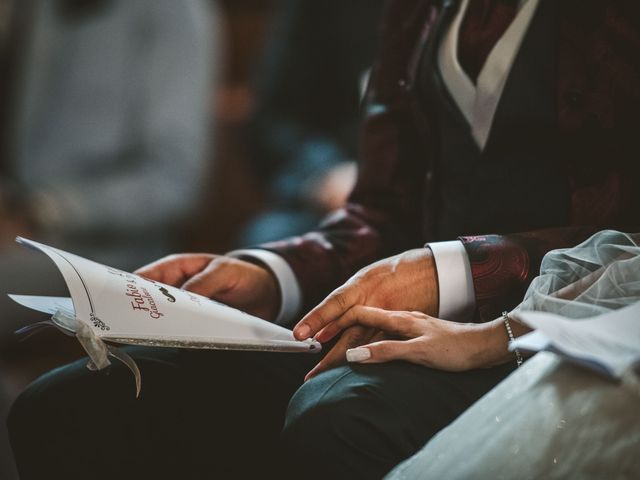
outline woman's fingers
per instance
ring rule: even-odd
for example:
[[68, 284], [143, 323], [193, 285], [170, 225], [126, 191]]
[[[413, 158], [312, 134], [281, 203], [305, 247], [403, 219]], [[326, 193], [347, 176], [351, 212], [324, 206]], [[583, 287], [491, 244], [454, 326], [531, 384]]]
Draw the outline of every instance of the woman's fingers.
[[414, 355], [415, 345], [412, 341], [386, 340], [347, 350], [346, 357], [349, 362], [356, 363], [382, 363], [397, 360], [403, 360], [418, 363]]
[[346, 330], [338, 341], [333, 347], [322, 359], [305, 377], [305, 381], [317, 375], [322, 372], [338, 366], [344, 363], [345, 359], [346, 351], [354, 347], [365, 344], [381, 337], [380, 332], [361, 326], [356, 325]]
[[351, 326], [358, 324], [378, 329], [383, 331], [389, 335], [404, 338], [411, 338], [421, 335], [424, 328], [422, 320], [426, 320], [428, 316], [420, 312], [404, 312], [390, 311], [375, 307], [358, 305], [351, 308], [335, 321], [328, 324], [315, 336], [319, 342], [324, 343], [330, 340], [341, 331]]

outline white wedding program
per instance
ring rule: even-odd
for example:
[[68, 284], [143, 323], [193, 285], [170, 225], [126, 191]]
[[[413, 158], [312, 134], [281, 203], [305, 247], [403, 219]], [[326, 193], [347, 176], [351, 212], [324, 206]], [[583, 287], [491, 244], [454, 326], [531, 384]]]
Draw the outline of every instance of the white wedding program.
[[[94, 262], [70, 253], [19, 237], [17, 241], [21, 244], [44, 253], [54, 262], [64, 278], [70, 293], [70, 298], [56, 297], [40, 297], [24, 295], [9, 295], [13, 300], [27, 307], [56, 316], [70, 317], [88, 326], [96, 337], [107, 342], [144, 345], [217, 349], [285, 351], [292, 352], [319, 352], [322, 346], [314, 340], [300, 341], [295, 340], [290, 330], [202, 296]], [[65, 327], [57, 322], [58, 327]]]

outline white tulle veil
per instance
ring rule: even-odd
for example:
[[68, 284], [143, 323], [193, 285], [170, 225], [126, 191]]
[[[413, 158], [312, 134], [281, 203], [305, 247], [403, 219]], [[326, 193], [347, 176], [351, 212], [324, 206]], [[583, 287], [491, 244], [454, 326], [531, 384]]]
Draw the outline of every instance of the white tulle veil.
[[631, 304], [640, 301], [640, 233], [632, 234], [608, 230], [597, 233], [576, 247], [552, 251], [545, 255], [541, 265], [540, 274], [530, 285], [523, 301], [516, 310], [531, 310], [552, 312], [570, 318], [586, 318], [609, 312]]

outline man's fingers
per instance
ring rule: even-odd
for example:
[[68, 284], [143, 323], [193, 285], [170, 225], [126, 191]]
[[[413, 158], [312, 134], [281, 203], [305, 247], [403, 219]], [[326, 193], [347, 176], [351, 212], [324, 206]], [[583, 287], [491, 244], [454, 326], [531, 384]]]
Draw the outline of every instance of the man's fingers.
[[412, 337], [420, 335], [419, 327], [417, 321], [427, 316], [418, 312], [402, 312], [390, 311], [375, 307], [356, 305], [350, 309], [335, 321], [330, 323], [321, 330], [316, 337], [319, 342], [324, 343], [330, 340], [341, 331], [351, 326], [358, 324], [382, 330], [392, 336], [405, 337]]
[[185, 281], [205, 268], [216, 256], [211, 254], [177, 254], [168, 256], [140, 268], [133, 273], [163, 283], [178, 287], [182, 285]]
[[356, 292], [357, 287], [343, 286], [334, 291], [306, 315], [302, 319], [293, 329], [294, 336], [299, 340], [303, 340], [311, 337], [321, 330], [324, 326], [333, 321], [355, 304], [357, 299]]
[[182, 285], [181, 288], [206, 297], [224, 301], [224, 294], [233, 289], [234, 279], [223, 271], [228, 265], [223, 262], [218, 262], [214, 260], [207, 265], [202, 271], [193, 276]]
[[336, 367], [345, 362], [345, 353], [349, 348], [361, 345], [372, 340], [373, 336], [376, 332], [361, 326], [355, 326], [347, 330], [333, 347], [323, 358], [305, 377], [305, 381], [322, 372]]
[[413, 343], [409, 341], [386, 340], [373, 343], [363, 346], [351, 349], [346, 352], [346, 357], [349, 362], [358, 363], [382, 363], [397, 360], [410, 360], [413, 349]]

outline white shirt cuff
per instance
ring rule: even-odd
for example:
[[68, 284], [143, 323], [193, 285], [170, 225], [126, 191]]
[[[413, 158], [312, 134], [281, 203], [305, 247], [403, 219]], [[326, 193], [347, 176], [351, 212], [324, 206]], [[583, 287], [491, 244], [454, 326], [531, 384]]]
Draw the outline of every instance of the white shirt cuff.
[[280, 324], [286, 324], [293, 320], [300, 310], [302, 306], [302, 296], [300, 286], [293, 271], [286, 261], [280, 256], [270, 251], [261, 249], [239, 249], [225, 254], [228, 256], [238, 258], [247, 257], [256, 259], [267, 266], [275, 276], [280, 290], [281, 298], [281, 305], [275, 323]]
[[468, 321], [472, 319], [475, 309], [475, 294], [472, 275], [468, 257], [462, 242], [456, 240], [452, 241], [429, 243], [425, 246], [431, 249], [437, 270], [439, 290], [439, 307], [438, 318], [459, 321]]

